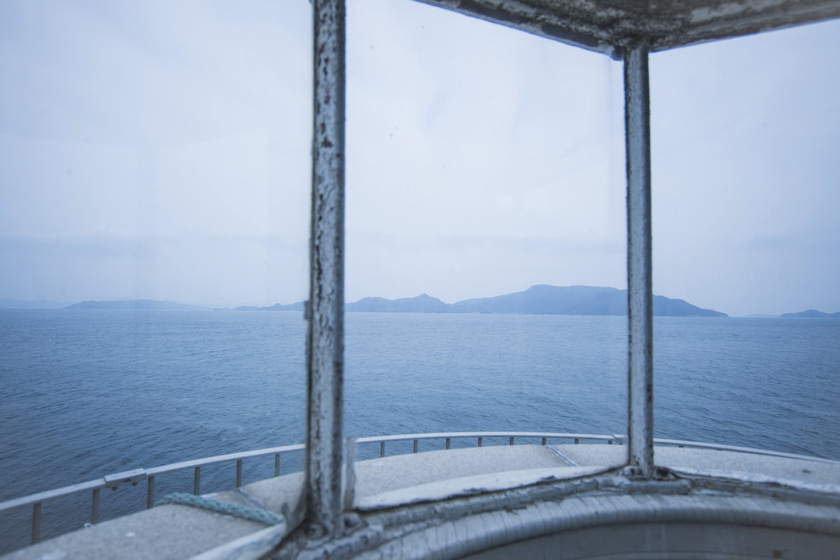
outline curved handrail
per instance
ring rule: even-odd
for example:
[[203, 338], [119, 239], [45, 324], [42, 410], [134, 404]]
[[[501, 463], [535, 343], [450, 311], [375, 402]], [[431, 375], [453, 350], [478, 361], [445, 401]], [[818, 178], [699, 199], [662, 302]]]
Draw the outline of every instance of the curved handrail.
[[418, 444], [420, 440], [437, 439], [446, 439], [446, 449], [451, 449], [451, 439], [477, 439], [478, 446], [482, 447], [484, 438], [494, 438], [505, 437], [509, 438], [509, 445], [514, 445], [515, 438], [541, 438], [542, 445], [546, 445], [548, 439], [564, 439], [573, 440], [577, 444], [580, 440], [589, 441], [604, 441], [608, 444], [621, 443], [626, 436], [620, 435], [607, 435], [541, 432], [444, 432], [440, 433], [409, 434], [355, 438], [356, 443], [360, 444], [371, 443], [380, 443], [380, 457], [385, 457], [385, 446], [386, 442], [413, 441], [413, 453], [418, 453]]
[[610, 441], [616, 442], [625, 437], [621, 435], [604, 435], [545, 432], [442, 432], [438, 433], [404, 434], [387, 436], [378, 436], [357, 438], [356, 443], [369, 443], [412, 440], [417, 439], [438, 439], [451, 438], [451, 439], [503, 437], [526, 438], [571, 439]]
[[[137, 469], [109, 475], [97, 479], [0, 502], [0, 513], [29, 505], [33, 506], [32, 529], [32, 544], [37, 543], [40, 537], [41, 507], [44, 502], [92, 490], [91, 524], [98, 523], [99, 497], [101, 488], [114, 488], [126, 484], [136, 484], [143, 480], [147, 481], [147, 509], [154, 505], [154, 481], [157, 476], [190, 469], [194, 470], [194, 494], [200, 494], [200, 468], [207, 466], [236, 461], [236, 488], [241, 486], [242, 460], [275, 455], [275, 476], [279, 476], [279, 459], [281, 454], [305, 450], [304, 443], [215, 456], [169, 464], [148, 469]], [[547, 432], [517, 432], [500, 431], [496, 432], [448, 432], [392, 435], [355, 438], [357, 444], [380, 443], [380, 457], [384, 457], [386, 442], [413, 441], [413, 453], [419, 453], [418, 444], [420, 440], [445, 439], [447, 449], [451, 449], [451, 439], [476, 439], [480, 448], [485, 438], [509, 438], [509, 445], [514, 445], [517, 438], [541, 439], [542, 446], [550, 440], [573, 440], [576, 445], [581, 441], [589, 441], [620, 445], [626, 442], [627, 436], [619, 434], [606, 435]], [[836, 464], [840, 461], [815, 457], [736, 446], [667, 439], [653, 439], [656, 445], [728, 451]]]
[[269, 448], [216, 456], [205, 458], [169, 464], [148, 469], [139, 469], [108, 475], [98, 479], [37, 493], [22, 497], [0, 502], [0, 512], [28, 505], [68, 496], [82, 492], [107, 488], [114, 488], [126, 484], [134, 484], [158, 475], [170, 473], [228, 462], [271, 455], [277, 455], [293, 451], [301, 451], [306, 447], [302, 444]]
[[653, 444], [663, 446], [675, 446], [679, 447], [736, 452], [792, 459], [807, 460], [809, 461], [840, 465], [840, 461], [819, 457], [766, 450], [745, 447], [687, 441], [655, 438]]
[[200, 471], [201, 467], [236, 461], [236, 487], [241, 487], [242, 471], [242, 463], [244, 459], [275, 455], [275, 476], [279, 476], [280, 467], [279, 458], [281, 454], [297, 451], [301, 451], [306, 447], [302, 444], [297, 444], [222, 455], [170, 464], [147, 469], [142, 468], [108, 475], [98, 479], [33, 494], [5, 501], [0, 503], [0, 513], [13, 509], [29, 505], [33, 506], [32, 521], [31, 543], [35, 544], [40, 541], [41, 509], [44, 502], [92, 490], [91, 524], [96, 524], [98, 520], [100, 491], [105, 488], [116, 488], [125, 484], [137, 485], [142, 480], [147, 480], [147, 510], [154, 506], [154, 485], [156, 476], [190, 469], [194, 469], [194, 494], [200, 494]]

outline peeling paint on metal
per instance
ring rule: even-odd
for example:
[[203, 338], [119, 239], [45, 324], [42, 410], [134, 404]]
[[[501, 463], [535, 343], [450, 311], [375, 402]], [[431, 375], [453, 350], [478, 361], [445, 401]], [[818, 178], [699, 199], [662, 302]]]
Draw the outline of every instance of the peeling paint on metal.
[[652, 283], [650, 112], [649, 103], [648, 49], [645, 45], [638, 45], [627, 50], [624, 65], [625, 87], [625, 127], [627, 178], [628, 276], [628, 323], [629, 331], [628, 354], [628, 465], [637, 468], [640, 476], [650, 478], [654, 475], [653, 444], [653, 308]]
[[623, 50], [644, 39], [652, 52], [729, 37], [754, 33], [840, 17], [840, 4], [834, 0], [708, 0], [643, 2], [635, 0], [418, 0], [426, 3], [611, 56], [619, 59]]
[[820, 499], [793, 490], [780, 499], [775, 481], [732, 484], [725, 480], [669, 474], [668, 480], [640, 480], [628, 478], [619, 472], [564, 482], [549, 482], [528, 488], [450, 499], [428, 504], [407, 505], [389, 510], [360, 515], [356, 530], [339, 539], [319, 543], [291, 541], [277, 553], [277, 558], [456, 558], [518, 541], [586, 527], [640, 523], [690, 523], [699, 526], [708, 523], [760, 526], [840, 536], [840, 498], [836, 494], [822, 495]]
[[306, 497], [307, 521], [322, 528], [329, 535], [340, 535], [343, 529], [341, 483], [342, 474], [343, 332], [344, 209], [345, 65], [345, 0], [313, 0], [314, 35], [314, 80], [312, 204], [310, 251], [310, 297], [307, 353], [308, 375], [308, 400], [306, 466]]

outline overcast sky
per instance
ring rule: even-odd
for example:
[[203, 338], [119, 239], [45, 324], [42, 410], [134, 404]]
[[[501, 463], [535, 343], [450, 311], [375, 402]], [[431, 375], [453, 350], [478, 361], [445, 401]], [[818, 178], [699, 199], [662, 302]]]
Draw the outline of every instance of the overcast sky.
[[[311, 14], [308, 0], [196, 0], [125, 2], [106, 0], [1, 0], [0, 19], [0, 298], [61, 300], [149, 298], [213, 305], [293, 303], [307, 297], [311, 115]], [[522, 290], [533, 284], [622, 286], [626, 284], [622, 66], [606, 57], [407, 0], [349, 0], [348, 62], [346, 298], [351, 302], [366, 296], [409, 297], [425, 292], [449, 302]], [[651, 56], [654, 227], [654, 292], [735, 315], [816, 309], [840, 312], [840, 85], [840, 21], [658, 53]]]

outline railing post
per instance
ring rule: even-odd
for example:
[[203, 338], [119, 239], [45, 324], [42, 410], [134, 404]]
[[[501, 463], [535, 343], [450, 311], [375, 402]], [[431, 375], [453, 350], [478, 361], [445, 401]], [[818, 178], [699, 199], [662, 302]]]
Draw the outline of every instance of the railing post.
[[280, 474], [280, 455], [279, 453], [274, 455], [274, 476], [279, 478]]
[[651, 186], [650, 125], [648, 48], [644, 43], [627, 48], [624, 54], [625, 124], [627, 180], [628, 276], [628, 320], [629, 326], [628, 363], [628, 465], [636, 468], [641, 476], [652, 477], [654, 468], [653, 445], [653, 334]]
[[413, 453], [417, 454], [416, 453], [418, 452], [418, 441], [419, 440], [415, 439], [413, 441]]
[[345, 0], [313, 0], [314, 38], [314, 85], [312, 171], [312, 205], [310, 247], [310, 292], [308, 309], [307, 366], [306, 507], [307, 522], [321, 526], [327, 535], [338, 536], [343, 532], [341, 479], [342, 475], [343, 353], [344, 260], [345, 78]]
[[147, 480], [147, 509], [153, 508], [154, 504], [154, 476], [149, 476]]
[[547, 438], [543, 437], [542, 439], [541, 437], [541, 445], [544, 446], [547, 444]]
[[381, 442], [380, 443], [380, 457], [385, 457], [385, 442], [383, 441]]
[[236, 463], [236, 488], [240, 488], [242, 484], [242, 459], [238, 459]]
[[193, 495], [200, 495], [200, 467], [194, 467], [194, 484]]
[[514, 444], [514, 437], [510, 437], [509, 440], [509, 445], [513, 446]]
[[32, 526], [31, 540], [31, 544], [37, 544], [40, 539], [40, 535], [41, 515], [42, 505], [39, 501], [33, 505]]
[[483, 443], [483, 439], [482, 437], [478, 437], [478, 442], [477, 440], [478, 447], [482, 447]]
[[445, 447], [448, 451], [451, 447], [451, 439], [452, 438], [448, 437], [446, 439], [446, 447]]
[[100, 494], [100, 488], [95, 488], [92, 493], [91, 523], [93, 525], [98, 523], [99, 510]]

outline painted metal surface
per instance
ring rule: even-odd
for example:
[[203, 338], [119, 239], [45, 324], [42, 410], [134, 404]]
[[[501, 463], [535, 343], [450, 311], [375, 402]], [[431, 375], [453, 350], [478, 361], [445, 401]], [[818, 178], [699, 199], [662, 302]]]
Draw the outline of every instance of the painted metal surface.
[[307, 364], [308, 369], [306, 455], [306, 515], [308, 522], [319, 526], [329, 535], [340, 535], [343, 526], [341, 493], [342, 457], [344, 253], [345, 91], [345, 0], [313, 0], [314, 35], [314, 92], [312, 164], [312, 204], [310, 250], [310, 297], [307, 311], [308, 325]]
[[575, 0], [563, 2], [555, 2], [519, 0], [419, 0], [422, 2], [509, 27], [536, 35], [612, 56], [616, 56], [614, 29], [623, 25], [623, 21], [627, 21], [627, 11], [603, 6], [598, 2]]
[[623, 50], [646, 38], [651, 52], [659, 51], [724, 38], [756, 33], [840, 17], [840, 3], [835, 0], [661, 0], [654, 2], [643, 0], [418, 0], [426, 3], [551, 39], [619, 58]]
[[653, 444], [653, 328], [651, 196], [650, 118], [649, 97], [648, 52], [646, 44], [640, 44], [625, 51], [624, 69], [625, 91], [625, 132], [627, 173], [628, 305], [629, 336], [628, 347], [628, 464], [638, 469], [640, 476], [652, 477], [654, 469]]
[[659, 4], [660, 17], [669, 17], [676, 22], [654, 38], [654, 50], [658, 51], [687, 45], [801, 25], [840, 17], [840, 3], [835, 0], [697, 0], [683, 3], [676, 0], [668, 0]]
[[[773, 481], [726, 480], [714, 477], [672, 476], [655, 480], [641, 479], [627, 469], [618, 469], [591, 476], [585, 475], [569, 480], [532, 480], [529, 486], [494, 491], [485, 479], [461, 479], [466, 494], [404, 505], [388, 504], [386, 509], [360, 512], [355, 529], [338, 538], [316, 542], [305, 539], [292, 539], [273, 558], [460, 558], [524, 540], [565, 534], [569, 531], [590, 528], [597, 529], [597, 539], [606, 543], [614, 542], [613, 536], [617, 531], [645, 525], [641, 540], [658, 557], [670, 557], [668, 553], [679, 549], [680, 543], [658, 538], [665, 526], [685, 524], [687, 531], [703, 535], [697, 540], [695, 553], [716, 553], [718, 531], [729, 530], [745, 535], [751, 529], [787, 532], [800, 547], [821, 546], [824, 558], [827, 544], [836, 547], [840, 541], [840, 499], [836, 493], [814, 491]], [[747, 539], [716, 557], [729, 558], [754, 552], [761, 541]], [[406, 491], [404, 499], [425, 497]], [[616, 557], [634, 557], [631, 549]], [[561, 557], [552, 552], [535, 557]], [[504, 478], [525, 473], [500, 473]], [[513, 551], [507, 557], [525, 557]], [[503, 486], [502, 479], [490, 482]]]
[[[534, 558], [570, 559], [591, 558], [702, 558], [788, 557], [792, 550], [800, 558], [832, 558], [840, 541], [831, 521], [837, 510], [800, 504], [781, 504], [774, 500], [760, 497], [686, 496], [675, 493], [614, 493], [596, 491], [572, 496], [564, 500], [533, 503], [515, 511], [499, 510], [428, 527], [356, 558], [467, 558], [471, 559]], [[775, 539], [780, 533], [787, 539]], [[544, 539], [535, 544], [531, 539]]]

